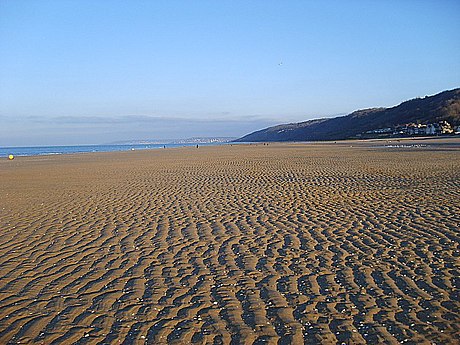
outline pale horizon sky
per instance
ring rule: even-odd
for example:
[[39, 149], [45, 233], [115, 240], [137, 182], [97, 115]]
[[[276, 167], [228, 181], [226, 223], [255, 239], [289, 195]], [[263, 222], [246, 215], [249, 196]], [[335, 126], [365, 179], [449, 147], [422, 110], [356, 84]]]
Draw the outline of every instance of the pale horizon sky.
[[257, 0], [251, 1], [194, 1], [0, 0], [0, 146], [97, 144], [123, 140], [181, 138], [197, 136], [239, 136], [276, 124], [347, 114], [357, 109], [394, 106], [406, 100], [460, 87], [460, 45], [457, 38], [460, 31], [460, 1], [417, 0], [284, 1]]

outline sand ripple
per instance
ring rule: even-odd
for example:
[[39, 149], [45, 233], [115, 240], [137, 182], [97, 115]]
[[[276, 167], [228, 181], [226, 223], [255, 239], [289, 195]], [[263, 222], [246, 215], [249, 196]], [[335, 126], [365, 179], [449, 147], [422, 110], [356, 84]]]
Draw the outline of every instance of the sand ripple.
[[154, 151], [20, 159], [0, 164], [0, 225], [2, 240], [0, 244], [0, 343], [91, 344], [123, 343], [172, 344], [315, 344], [319, 343], [374, 344], [384, 343], [431, 344], [458, 344], [460, 331], [460, 232], [460, 151], [417, 149], [391, 152], [345, 145], [254, 145], [244, 146], [189, 148]]

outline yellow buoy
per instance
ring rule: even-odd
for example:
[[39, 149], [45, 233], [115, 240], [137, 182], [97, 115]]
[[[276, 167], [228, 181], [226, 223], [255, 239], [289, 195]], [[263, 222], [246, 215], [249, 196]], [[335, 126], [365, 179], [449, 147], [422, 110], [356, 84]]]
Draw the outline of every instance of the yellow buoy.
[[13, 160], [14, 159], [14, 155], [11, 154], [8, 156], [9, 160]]

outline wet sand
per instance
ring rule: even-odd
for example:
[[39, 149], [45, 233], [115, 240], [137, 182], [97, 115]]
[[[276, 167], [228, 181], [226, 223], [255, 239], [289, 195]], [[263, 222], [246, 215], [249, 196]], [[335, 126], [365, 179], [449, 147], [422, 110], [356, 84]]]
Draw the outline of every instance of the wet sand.
[[405, 141], [403, 145], [387, 147], [385, 142], [349, 142], [317, 144], [268, 144], [169, 149], [115, 153], [0, 159], [0, 343], [87, 344], [318, 344], [398, 344], [460, 344], [460, 155], [459, 138], [444, 143], [433, 141]]

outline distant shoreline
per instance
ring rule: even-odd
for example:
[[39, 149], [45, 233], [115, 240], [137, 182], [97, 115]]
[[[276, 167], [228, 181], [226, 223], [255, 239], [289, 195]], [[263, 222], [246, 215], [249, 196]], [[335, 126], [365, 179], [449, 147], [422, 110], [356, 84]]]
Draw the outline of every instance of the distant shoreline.
[[396, 143], [402, 141], [406, 143], [411, 142], [426, 142], [435, 145], [451, 145], [455, 147], [460, 147], [460, 136], [456, 135], [454, 136], [424, 137], [379, 138], [373, 139], [352, 139], [332, 141], [294, 141], [272, 142], [226, 142], [204, 143], [199, 144], [193, 143], [169, 144], [148, 144], [126, 145], [116, 144], [118, 145], [84, 145], [40, 146], [8, 147], [0, 147], [0, 158], [6, 158], [11, 154], [17, 157], [49, 156], [60, 155], [96, 153], [124, 152], [135, 151], [141, 151], [187, 147], [204, 146], [243, 145], [272, 145], [276, 144], [287, 145], [300, 145], [304, 144], [313, 145], [327, 145], [331, 144], [338, 145], [348, 145], [353, 144], [361, 146], [377, 147], [382, 145], [382, 143]]
[[213, 143], [198, 143], [158, 144], [121, 144], [99, 145], [73, 145], [51, 146], [35, 146], [13, 147], [0, 147], [0, 158], [4, 157], [8, 157], [9, 154], [19, 157], [53, 155], [57, 155], [106, 152], [118, 152], [142, 150], [153, 150], [167, 148], [187, 147], [199, 145], [200, 146], [211, 146], [228, 144], [221, 142], [217, 142]]

